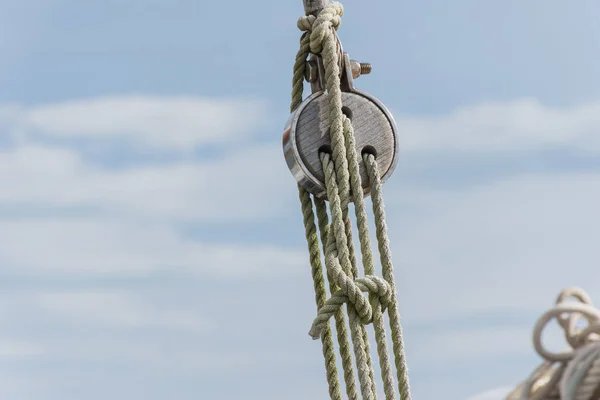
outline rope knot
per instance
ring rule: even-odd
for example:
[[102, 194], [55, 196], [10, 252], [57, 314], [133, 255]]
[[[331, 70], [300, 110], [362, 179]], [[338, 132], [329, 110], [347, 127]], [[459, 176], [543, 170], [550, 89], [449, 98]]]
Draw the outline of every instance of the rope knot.
[[312, 15], [307, 15], [299, 18], [297, 23], [297, 27], [302, 31], [308, 31], [312, 30], [313, 25], [316, 20], [316, 16]]
[[[330, 318], [346, 303], [351, 304], [356, 310], [362, 323], [366, 325], [372, 322], [373, 318], [373, 307], [381, 307], [384, 311], [393, 299], [393, 295], [390, 284], [383, 279], [376, 276], [369, 275], [357, 279], [353, 281], [349, 279], [345, 280], [343, 285], [332, 296], [319, 310], [310, 330], [309, 334], [314, 340], [319, 339]], [[370, 300], [362, 293], [367, 291], [370, 295]]]
[[333, 2], [319, 13], [318, 17], [312, 16], [314, 15], [303, 16], [298, 19], [297, 26], [302, 31], [310, 31], [310, 50], [315, 54], [319, 54], [323, 48], [323, 42], [332, 28], [335, 32], [339, 28], [344, 11], [343, 6], [337, 2]]

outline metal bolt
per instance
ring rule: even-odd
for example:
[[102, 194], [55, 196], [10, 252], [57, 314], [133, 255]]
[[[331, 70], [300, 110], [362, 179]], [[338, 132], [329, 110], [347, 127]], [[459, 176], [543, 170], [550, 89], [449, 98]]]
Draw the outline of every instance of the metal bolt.
[[370, 74], [372, 69], [372, 65], [369, 63], [360, 63], [361, 71], [361, 75]]
[[355, 79], [362, 75], [365, 75], [371, 73], [372, 69], [372, 65], [369, 63], [363, 63], [353, 60], [350, 61], [352, 73], [353, 78]]

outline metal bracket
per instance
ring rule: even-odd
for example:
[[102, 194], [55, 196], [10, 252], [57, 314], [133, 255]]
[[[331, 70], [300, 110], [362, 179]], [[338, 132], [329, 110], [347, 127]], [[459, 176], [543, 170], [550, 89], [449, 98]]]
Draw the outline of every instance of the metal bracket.
[[343, 53], [342, 64], [344, 67], [342, 71], [340, 83], [340, 87], [343, 92], [350, 92], [354, 91], [354, 80], [351, 67], [349, 56], [347, 53]]
[[312, 94], [319, 92], [325, 91], [325, 71], [323, 61], [321, 56], [317, 55], [311, 53], [307, 62], [306, 74], [305, 77], [307, 81], [311, 84], [311, 90]]
[[[360, 76], [371, 72], [371, 65], [367, 63], [362, 63], [350, 59], [348, 53], [342, 53], [340, 60], [340, 78], [341, 90], [347, 92], [353, 91], [354, 87], [354, 80]], [[305, 75], [305, 79], [311, 84], [311, 90], [312, 94], [325, 91], [326, 87], [325, 78], [325, 71], [322, 57], [311, 53], [307, 62]]]
[[[326, 89], [325, 74], [325, 70], [322, 58], [320, 55], [311, 53], [307, 62], [306, 67], [305, 78], [311, 85], [312, 94], [319, 92], [324, 92]], [[338, 54], [340, 73], [340, 79], [343, 76], [346, 68], [344, 58], [343, 48], [340, 40], [335, 30], [334, 33], [336, 40], [336, 45]]]

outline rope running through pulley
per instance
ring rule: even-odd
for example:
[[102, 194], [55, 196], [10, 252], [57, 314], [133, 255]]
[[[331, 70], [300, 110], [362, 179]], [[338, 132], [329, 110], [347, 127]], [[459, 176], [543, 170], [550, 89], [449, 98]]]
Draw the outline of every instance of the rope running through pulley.
[[[298, 19], [298, 26], [303, 32], [294, 68], [291, 114], [283, 138], [284, 153], [287, 164], [297, 181], [314, 283], [317, 313], [309, 333], [312, 339], [321, 339], [330, 398], [336, 400], [342, 399], [333, 334], [330, 324], [331, 317], [334, 321], [347, 399], [377, 399], [376, 379], [366, 326], [373, 323], [380, 373], [386, 399], [410, 400], [410, 391], [382, 193], [382, 184], [393, 171], [397, 160], [397, 138], [396, 126], [390, 113], [377, 99], [354, 88], [353, 79], [370, 71], [370, 65], [351, 60], [343, 50], [337, 33], [344, 10], [341, 4], [324, 0], [304, 0], [306, 15]], [[368, 215], [365, 200], [368, 194], [371, 200], [380, 260], [382, 278], [376, 275], [368, 223]], [[363, 276], [359, 274], [352, 233], [352, 225], [349, 213], [350, 203], [354, 204]], [[389, 317], [395, 373], [390, 360], [384, 313]], [[312, 95], [303, 100], [304, 79], [311, 83]], [[324, 253], [324, 272], [321, 248]], [[327, 299], [327, 285], [331, 294]]]

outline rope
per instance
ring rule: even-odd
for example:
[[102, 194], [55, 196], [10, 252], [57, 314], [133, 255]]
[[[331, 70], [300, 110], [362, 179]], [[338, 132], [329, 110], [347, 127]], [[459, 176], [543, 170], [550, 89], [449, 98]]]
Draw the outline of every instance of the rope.
[[[305, 190], [299, 187], [299, 193], [304, 217], [305, 231], [310, 257], [310, 261], [315, 292], [315, 299], [318, 308], [324, 307], [326, 296], [327, 297], [322, 269], [320, 250], [314, 219], [313, 204], [309, 193]], [[323, 353], [325, 360], [325, 366], [327, 373], [327, 380], [331, 399], [342, 400], [339, 384], [336, 363], [336, 359], [330, 326], [327, 325], [323, 327], [321, 338], [323, 346]], [[349, 395], [351, 399], [356, 398]]]
[[[548, 400], [552, 399], [569, 400], [591, 400], [600, 399], [600, 311], [594, 307], [588, 295], [582, 290], [578, 288], [569, 288], [562, 291], [556, 300], [556, 306], [544, 313], [538, 320], [533, 331], [533, 344], [536, 351], [545, 361], [531, 376], [512, 393], [508, 396], [507, 400]], [[552, 320], [556, 320], [563, 331], [566, 340], [570, 348], [560, 352], [552, 352], [545, 347], [542, 341], [543, 331]], [[586, 326], [582, 328], [577, 326], [582, 321], [586, 321]], [[570, 298], [575, 298], [578, 302], [566, 302]]]
[[[389, 358], [384, 313], [388, 311], [400, 399], [411, 400], [410, 392], [389, 245], [379, 171], [374, 155], [365, 154], [362, 159], [367, 169], [372, 196], [373, 208], [383, 278], [376, 277], [368, 225], [368, 215], [364, 198], [357, 154], [351, 121], [342, 112], [342, 92], [340, 86], [341, 45], [337, 33], [344, 10], [341, 4], [334, 2], [315, 16], [303, 16], [298, 21], [298, 28], [303, 31], [294, 67], [291, 111], [295, 110], [303, 101], [304, 74], [309, 53], [320, 55], [323, 60], [328, 101], [331, 147], [331, 154], [323, 153], [319, 154], [324, 173], [331, 221], [328, 216], [326, 202], [309, 194], [306, 190], [298, 186], [313, 276], [317, 314], [309, 333], [313, 339], [321, 339], [330, 398], [341, 399], [341, 392], [329, 319], [335, 318], [338, 343], [348, 399], [359, 399], [352, 359], [354, 353], [361, 397], [366, 400], [376, 400], [376, 382], [366, 325], [373, 322], [382, 381], [386, 400], [396, 399], [394, 376]], [[353, 201], [364, 275], [360, 277], [353, 243], [349, 204]], [[325, 265], [331, 296], [327, 301], [319, 241], [315, 224], [315, 208], [317, 213], [321, 244], [324, 253]], [[344, 304], [348, 316], [350, 332], [348, 336], [343, 308]]]
[[402, 329], [400, 323], [400, 317], [398, 305], [396, 297], [396, 290], [390, 246], [387, 231], [384, 202], [383, 203], [382, 185], [375, 157], [369, 153], [364, 155], [368, 175], [371, 182], [371, 195], [373, 206], [373, 212], [375, 217], [376, 233], [382, 268], [382, 273], [385, 280], [390, 284], [390, 290], [393, 298], [390, 302], [389, 315], [396, 369], [400, 394], [400, 399], [410, 399], [410, 390], [408, 372], [402, 335]]

